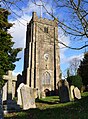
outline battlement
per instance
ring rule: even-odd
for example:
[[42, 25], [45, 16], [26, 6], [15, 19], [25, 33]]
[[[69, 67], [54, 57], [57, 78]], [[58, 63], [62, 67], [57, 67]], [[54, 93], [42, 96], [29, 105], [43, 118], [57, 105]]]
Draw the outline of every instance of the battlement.
[[53, 26], [58, 27], [58, 23], [57, 19], [52, 20], [40, 17], [40, 19], [37, 15], [36, 12], [33, 12], [32, 15], [31, 23], [32, 21], [37, 22], [43, 24], [49, 25]]

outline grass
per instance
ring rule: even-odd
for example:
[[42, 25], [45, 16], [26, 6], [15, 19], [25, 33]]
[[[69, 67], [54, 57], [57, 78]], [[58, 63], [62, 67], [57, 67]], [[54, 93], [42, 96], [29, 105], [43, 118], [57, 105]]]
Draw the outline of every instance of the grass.
[[35, 109], [30, 109], [26, 111], [16, 112], [5, 115], [4, 119], [88, 119], [88, 92], [86, 92], [82, 94], [82, 99], [74, 101], [75, 102], [60, 103], [58, 97], [59, 96], [54, 96], [48, 97], [44, 99], [37, 100], [36, 102], [37, 108]]

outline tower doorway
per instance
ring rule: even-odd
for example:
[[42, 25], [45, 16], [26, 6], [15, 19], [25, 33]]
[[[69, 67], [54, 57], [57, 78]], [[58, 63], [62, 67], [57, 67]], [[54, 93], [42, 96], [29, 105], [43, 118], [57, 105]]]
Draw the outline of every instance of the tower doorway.
[[50, 96], [50, 92], [49, 89], [45, 89], [44, 91], [46, 96]]

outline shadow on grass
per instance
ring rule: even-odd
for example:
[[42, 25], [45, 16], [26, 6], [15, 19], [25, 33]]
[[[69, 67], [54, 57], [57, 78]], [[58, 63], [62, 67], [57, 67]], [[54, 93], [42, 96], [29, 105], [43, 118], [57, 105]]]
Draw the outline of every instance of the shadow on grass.
[[62, 103], [56, 104], [56, 101], [52, 106], [52, 102], [50, 106], [49, 102], [45, 101], [41, 102], [42, 101], [38, 102], [36, 103], [38, 103], [38, 107], [35, 109], [30, 109], [26, 111], [23, 111], [15, 113], [11, 113], [7, 115], [6, 115], [4, 119], [88, 119], [88, 96], [84, 97], [82, 99], [74, 101], [75, 102]]
[[60, 103], [60, 102], [59, 98], [57, 102], [57, 100], [55, 101], [49, 101], [39, 100], [40, 99], [36, 100], [36, 103], [48, 104], [51, 105]]

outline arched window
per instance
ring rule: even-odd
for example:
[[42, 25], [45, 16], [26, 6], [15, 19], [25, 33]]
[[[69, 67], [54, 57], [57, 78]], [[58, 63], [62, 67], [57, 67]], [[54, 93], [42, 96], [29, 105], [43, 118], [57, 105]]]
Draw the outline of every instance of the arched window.
[[47, 85], [48, 84], [49, 86], [50, 82], [50, 73], [49, 72], [45, 72], [43, 75], [42, 82], [43, 85]]
[[44, 27], [44, 32], [47, 33], [48, 33], [48, 27]]

